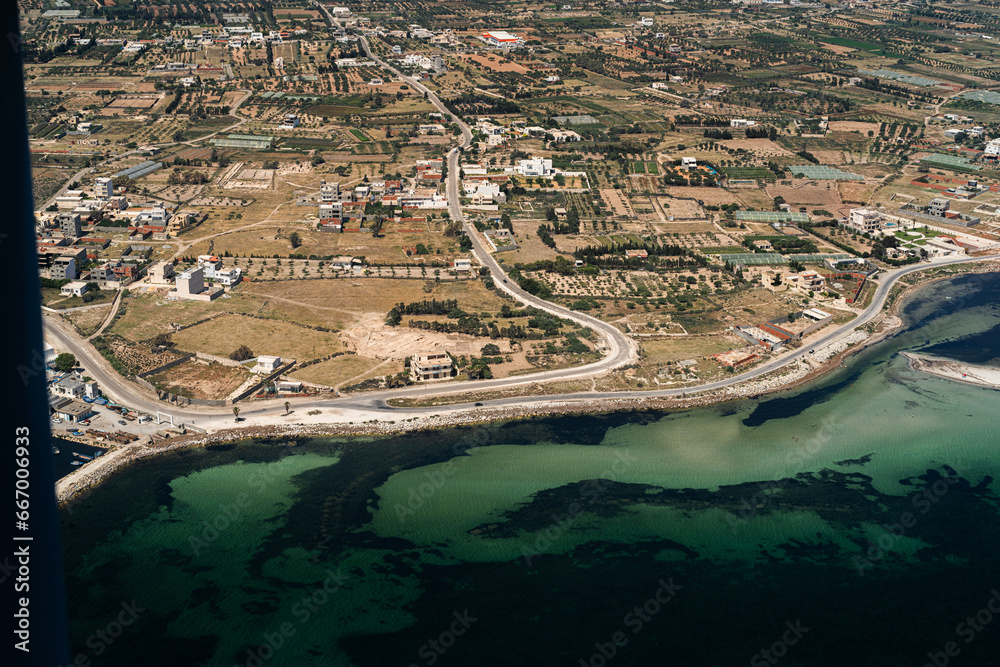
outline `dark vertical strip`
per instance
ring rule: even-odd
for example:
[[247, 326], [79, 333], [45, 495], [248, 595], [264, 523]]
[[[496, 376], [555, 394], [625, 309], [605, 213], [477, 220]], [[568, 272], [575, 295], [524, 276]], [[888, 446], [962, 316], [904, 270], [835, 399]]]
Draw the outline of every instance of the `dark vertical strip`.
[[3, 408], [0, 477], [0, 519], [4, 544], [0, 546], [0, 585], [7, 603], [2, 619], [3, 665], [55, 666], [69, 663], [65, 597], [54, 487], [55, 481], [46, 392], [39, 281], [35, 243], [32, 187], [17, 2], [2, 2], [0, 40], [0, 84], [3, 88], [0, 103], [3, 151], [0, 184], [4, 214], [0, 219], [0, 263], [6, 275], [3, 308], [4, 325], [0, 330], [3, 354], [1, 392]]

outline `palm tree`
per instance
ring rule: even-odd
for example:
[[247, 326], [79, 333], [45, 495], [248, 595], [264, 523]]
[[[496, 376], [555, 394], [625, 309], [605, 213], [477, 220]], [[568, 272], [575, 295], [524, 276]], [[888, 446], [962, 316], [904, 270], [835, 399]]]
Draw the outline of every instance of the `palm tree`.
[[238, 422], [239, 417], [238, 417], [240, 410], [241, 409], [237, 406], [233, 406], [233, 408], [232, 408], [234, 416]]
[[286, 400], [284, 403], [285, 411], [285, 415], [289, 414], [289, 412], [290, 402]]

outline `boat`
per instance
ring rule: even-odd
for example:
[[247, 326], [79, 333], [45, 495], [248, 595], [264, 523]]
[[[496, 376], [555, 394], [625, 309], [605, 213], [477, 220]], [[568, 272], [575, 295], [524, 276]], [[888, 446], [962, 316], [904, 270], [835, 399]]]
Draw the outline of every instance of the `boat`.
[[57, 447], [53, 446], [52, 447], [52, 452], [55, 456], [56, 455], [60, 454], [60, 450]]
[[88, 461], [92, 460], [93, 457], [82, 454], [75, 452], [73, 452], [73, 456], [83, 460], [84, 461]]
[[79, 466], [84, 465], [85, 462], [81, 461], [71, 461], [71, 465], [75, 466]]

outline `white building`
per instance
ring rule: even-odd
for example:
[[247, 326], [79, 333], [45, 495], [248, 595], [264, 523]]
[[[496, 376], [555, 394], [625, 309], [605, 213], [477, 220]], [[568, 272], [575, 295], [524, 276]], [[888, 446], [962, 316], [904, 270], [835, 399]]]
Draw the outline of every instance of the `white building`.
[[984, 156], [988, 159], [996, 159], [1000, 154], [1000, 138], [996, 138], [990, 140], [986, 145], [984, 152]]
[[553, 129], [547, 132], [555, 143], [572, 142], [582, 141], [581, 135], [571, 130]]
[[94, 197], [97, 199], [110, 199], [113, 195], [113, 182], [111, 178], [103, 177], [99, 177], [95, 179], [94, 192]]
[[755, 121], [744, 119], [737, 119], [735, 118], [730, 120], [730, 127], [735, 128], [744, 128], [753, 126], [757, 125]]
[[552, 160], [547, 158], [537, 157], [533, 157], [530, 159], [524, 159], [520, 160], [518, 165], [515, 169], [518, 174], [529, 177], [542, 177], [554, 175], [554, 170], [552, 166]]
[[267, 374], [275, 372], [282, 364], [281, 358], [277, 356], [272, 356], [262, 355], [257, 357], [255, 365], [252, 370], [255, 373], [263, 373]]
[[689, 170], [697, 167], [697, 162], [696, 158], [692, 157], [681, 157], [681, 167], [684, 169]]
[[68, 296], [75, 296], [79, 297], [88, 291], [87, 284], [81, 281], [73, 281], [62, 286], [61, 290], [61, 294]]
[[486, 44], [495, 48], [518, 48], [523, 44], [524, 40], [515, 34], [504, 31], [490, 31], [482, 34], [481, 38]]
[[857, 208], [850, 211], [848, 219], [848, 225], [852, 228], [862, 232], [871, 232], [881, 230], [881, 226], [882, 216], [877, 210], [869, 208]]
[[294, 114], [286, 114], [278, 128], [280, 130], [293, 130], [299, 126], [300, 120], [298, 116]]
[[478, 183], [475, 189], [471, 192], [472, 202], [475, 205], [488, 204], [496, 201], [500, 203], [505, 203], [506, 199], [506, 195], [501, 191], [499, 184], [488, 182]]
[[954, 240], [949, 237], [933, 237], [926, 240], [924, 247], [930, 255], [937, 257], [945, 257], [966, 254], [965, 248], [957, 244]]
[[217, 256], [211, 255], [201, 255], [197, 257], [198, 266], [204, 270], [204, 277], [210, 279], [214, 278], [215, 270], [221, 270], [223, 265], [221, 260]]
[[241, 276], [242, 270], [238, 267], [231, 267], [227, 269], [218, 269], [214, 272], [213, 281], [217, 284], [227, 286], [232, 286], [238, 284], [241, 280]]
[[220, 258], [212, 255], [202, 255], [197, 258], [199, 268], [203, 270], [204, 274], [204, 278], [215, 283], [228, 286], [234, 285], [239, 283], [241, 279], [241, 269], [237, 267], [225, 269]]
[[64, 377], [52, 385], [52, 391], [55, 395], [64, 396], [71, 398], [81, 398], [85, 393], [85, 388], [84, 384], [80, 378], [73, 373]]

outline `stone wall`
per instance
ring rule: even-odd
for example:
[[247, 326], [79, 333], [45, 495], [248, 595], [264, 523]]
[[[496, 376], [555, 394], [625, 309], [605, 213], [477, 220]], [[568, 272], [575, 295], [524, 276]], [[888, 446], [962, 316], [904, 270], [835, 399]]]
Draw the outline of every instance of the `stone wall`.
[[138, 374], [138, 378], [144, 378], [155, 374], [174, 367], [182, 363], [196, 355], [190, 353], [156, 368]]

